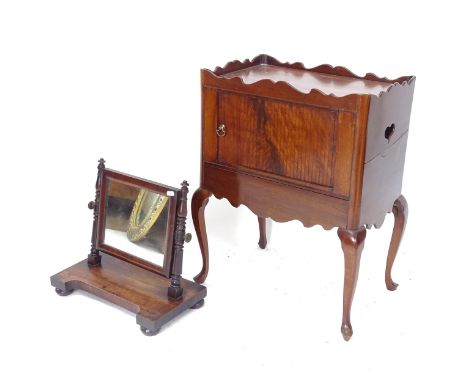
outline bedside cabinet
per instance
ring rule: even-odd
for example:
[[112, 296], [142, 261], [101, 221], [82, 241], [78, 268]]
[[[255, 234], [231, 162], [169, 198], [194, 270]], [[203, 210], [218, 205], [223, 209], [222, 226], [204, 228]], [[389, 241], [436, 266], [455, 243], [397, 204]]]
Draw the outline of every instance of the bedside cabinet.
[[266, 247], [265, 217], [281, 222], [297, 219], [307, 227], [318, 224], [327, 230], [337, 227], [344, 255], [345, 270], [343, 300], [342, 334], [346, 341], [353, 335], [350, 313], [367, 228], [382, 226], [386, 213], [394, 211], [395, 223], [387, 259], [385, 280], [388, 290], [395, 290], [398, 285], [391, 280], [391, 269], [406, 225], [407, 204], [401, 193], [403, 171], [415, 77], [409, 76], [391, 80], [370, 74], [360, 78], [345, 68], [323, 65], [308, 70], [300, 63], [282, 63], [267, 55], [261, 55], [250, 61], [234, 61], [221, 68], [201, 71], [202, 95], [202, 136], [201, 185], [192, 198], [192, 215], [203, 258], [203, 269], [194, 280], [202, 284], [207, 277], [209, 259], [204, 210], [211, 195], [228, 199], [233, 206], [245, 205], [258, 216], [261, 248]]

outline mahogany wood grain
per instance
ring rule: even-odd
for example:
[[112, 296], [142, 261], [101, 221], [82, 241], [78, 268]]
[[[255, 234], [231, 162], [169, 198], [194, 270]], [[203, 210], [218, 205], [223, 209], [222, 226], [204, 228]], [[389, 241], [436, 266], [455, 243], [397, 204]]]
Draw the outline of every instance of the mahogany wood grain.
[[386, 286], [388, 290], [392, 291], [397, 290], [398, 284], [393, 281], [391, 275], [393, 264], [397, 254], [405, 229], [408, 216], [408, 205], [406, 200], [403, 195], [399, 195], [401, 196], [395, 201], [393, 208], [393, 213], [395, 221], [388, 253], [385, 272], [385, 280]]
[[350, 187], [351, 187], [352, 160], [355, 147], [356, 126], [357, 126], [355, 113], [340, 111], [338, 114], [337, 128], [335, 143], [333, 148], [335, 157], [334, 159], [333, 184], [333, 194], [348, 197], [351, 193]]
[[345, 263], [343, 298], [343, 311], [341, 331], [344, 339], [347, 341], [352, 337], [353, 333], [350, 316], [351, 308], [359, 273], [360, 261], [366, 235], [366, 230], [364, 227], [357, 230], [338, 229], [338, 235], [341, 241], [341, 245], [344, 253], [344, 265]]
[[208, 274], [209, 268], [209, 251], [205, 220], [204, 211], [207, 204], [212, 194], [211, 192], [202, 188], [198, 188], [195, 192], [192, 198], [191, 209], [192, 217], [200, 248], [202, 256], [202, 268], [199, 274], [194, 277], [194, 281], [200, 284], [204, 282]]
[[334, 149], [336, 133], [337, 112], [310, 107], [299, 106], [293, 104], [223, 92], [219, 94], [219, 101], [218, 123], [226, 125], [226, 135], [218, 139], [218, 161], [229, 165], [250, 168], [306, 182], [332, 187], [332, 178], [334, 166]]
[[217, 158], [217, 137], [216, 133], [217, 115], [217, 102], [218, 96], [215, 89], [208, 88], [204, 88], [202, 94], [202, 126], [208, 126], [212, 128], [202, 129], [202, 157], [206, 160], [215, 161]]
[[359, 221], [361, 206], [364, 170], [363, 166], [365, 154], [366, 142], [367, 114], [368, 116], [369, 105], [370, 101], [368, 96], [364, 96], [359, 99], [356, 110], [356, 117], [357, 121], [356, 126], [356, 133], [354, 139], [353, 152], [353, 156], [351, 168], [350, 201], [348, 213], [347, 229], [358, 229], [360, 226], [360, 219]]
[[266, 218], [258, 217], [259, 227], [260, 234], [259, 235], [259, 240], [258, 244], [261, 249], [265, 249], [267, 245], [267, 241], [266, 224]]
[[106, 254], [101, 254], [101, 267], [89, 267], [86, 259], [51, 277], [51, 284], [60, 291], [64, 291], [63, 295], [69, 294], [74, 290], [83, 290], [88, 292], [133, 312], [137, 313], [136, 318], [137, 324], [156, 333], [160, 327], [184, 311], [195, 305], [207, 295], [205, 287], [184, 279], [180, 280], [184, 293], [178, 301], [172, 301], [167, 297], [168, 279], [164, 277]]
[[[309, 227], [319, 224], [325, 229], [329, 229], [339, 226], [346, 226], [349, 201], [335, 198], [298, 187], [294, 187], [289, 184], [262, 178], [211, 163], [204, 163], [204, 181], [203, 186], [205, 190], [204, 195], [211, 191], [218, 198], [226, 198], [233, 206], [237, 207], [242, 204], [252, 210], [257, 216], [268, 217], [278, 222], [283, 222], [297, 219], [302, 222], [304, 226]], [[196, 200], [196, 208], [192, 198], [192, 216], [199, 210], [200, 201]], [[197, 213], [198, 219], [201, 214]]]

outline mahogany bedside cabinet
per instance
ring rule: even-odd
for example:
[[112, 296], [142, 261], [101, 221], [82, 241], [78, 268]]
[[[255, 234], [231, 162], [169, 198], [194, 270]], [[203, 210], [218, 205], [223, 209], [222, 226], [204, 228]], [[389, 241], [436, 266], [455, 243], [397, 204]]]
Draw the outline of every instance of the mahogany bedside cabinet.
[[367, 228], [382, 226], [386, 213], [393, 212], [395, 223], [388, 253], [385, 275], [386, 288], [394, 291], [398, 285], [392, 281], [391, 270], [404, 230], [408, 211], [405, 199], [401, 194], [402, 181], [415, 77], [409, 76], [391, 80], [370, 73], [361, 78], [343, 67], [319, 66], [308, 70], [300, 63], [282, 63], [267, 55], [259, 55], [251, 61], [233, 61], [212, 71], [201, 69], [202, 99], [202, 136], [201, 183], [192, 199], [192, 215], [203, 259], [203, 268], [194, 280], [202, 284], [207, 277], [209, 256], [204, 210], [211, 195], [228, 199], [233, 206], [245, 205], [258, 216], [260, 231], [259, 247], [266, 247], [265, 217], [281, 222], [297, 219], [307, 227], [318, 224], [328, 230], [337, 227], [344, 255], [344, 269], [343, 313], [341, 331], [345, 340], [349, 340], [353, 333], [350, 318], [350, 312]]

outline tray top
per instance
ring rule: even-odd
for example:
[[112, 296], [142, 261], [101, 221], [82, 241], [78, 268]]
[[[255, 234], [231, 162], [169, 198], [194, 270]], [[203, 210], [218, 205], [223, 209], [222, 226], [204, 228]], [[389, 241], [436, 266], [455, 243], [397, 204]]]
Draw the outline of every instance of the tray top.
[[340, 97], [352, 94], [360, 94], [377, 95], [388, 90], [394, 83], [363, 79], [328, 74], [266, 64], [260, 64], [220, 75], [229, 79], [237, 77], [241, 79], [245, 84], [251, 84], [263, 80], [270, 80], [274, 82], [284, 81], [302, 93], [309, 93], [312, 89], [316, 89], [327, 95], [333, 94]]

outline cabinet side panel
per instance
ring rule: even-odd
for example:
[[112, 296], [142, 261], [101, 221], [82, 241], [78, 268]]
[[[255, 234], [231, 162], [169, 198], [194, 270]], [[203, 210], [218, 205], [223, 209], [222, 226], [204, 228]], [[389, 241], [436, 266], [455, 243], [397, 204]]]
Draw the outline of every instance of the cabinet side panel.
[[364, 166], [364, 173], [361, 208], [360, 225], [365, 225], [369, 227], [373, 225], [378, 228], [382, 225], [387, 213], [392, 211], [393, 203], [401, 194], [403, 172], [405, 160], [408, 132], [407, 132], [385, 152], [378, 155]]
[[395, 86], [379, 97], [371, 97], [367, 128], [367, 137], [363, 184], [360, 220], [361, 225], [381, 227], [387, 212], [391, 212], [394, 201], [401, 195], [402, 181], [410, 119], [411, 109], [415, 83], [415, 78], [410, 83], [402, 86]]
[[367, 134], [366, 157], [364, 162], [368, 162], [387, 149], [400, 139], [400, 137], [408, 131], [409, 127], [411, 110], [415, 83], [415, 78], [410, 84], [403, 86], [395, 86], [388, 92], [383, 94], [379, 97], [372, 96], [369, 112]]

